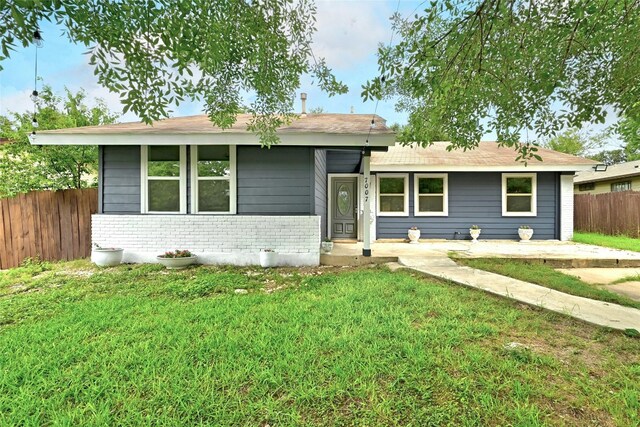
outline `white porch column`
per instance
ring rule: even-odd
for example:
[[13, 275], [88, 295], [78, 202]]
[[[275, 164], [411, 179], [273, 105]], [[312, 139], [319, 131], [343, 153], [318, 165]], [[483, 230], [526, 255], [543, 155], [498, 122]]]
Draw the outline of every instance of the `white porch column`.
[[573, 175], [560, 175], [560, 202], [561, 206], [560, 215], [560, 240], [564, 241], [568, 241], [573, 238], [574, 224], [574, 194]]
[[371, 255], [371, 247], [370, 224], [371, 212], [370, 189], [371, 185], [370, 166], [371, 153], [369, 149], [365, 149], [363, 155], [364, 168], [363, 187], [364, 194], [363, 219], [364, 223], [363, 228], [363, 256], [370, 257]]

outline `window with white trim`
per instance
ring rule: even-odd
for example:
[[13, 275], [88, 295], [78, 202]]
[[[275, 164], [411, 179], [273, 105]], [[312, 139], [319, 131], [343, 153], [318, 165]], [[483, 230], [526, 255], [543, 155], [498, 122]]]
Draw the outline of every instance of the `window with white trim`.
[[378, 201], [378, 215], [383, 216], [408, 216], [408, 174], [377, 174]]
[[141, 146], [141, 179], [142, 209], [143, 213], [186, 213], [186, 146]]
[[208, 146], [192, 146], [191, 151], [192, 202], [192, 212], [197, 213], [209, 213], [214, 214], [235, 213], [236, 204], [235, 197], [235, 146]]
[[448, 174], [414, 174], [414, 216], [448, 216]]
[[502, 176], [502, 216], [536, 216], [537, 212], [536, 200], [537, 198], [537, 176], [535, 173], [529, 174], [505, 173]]

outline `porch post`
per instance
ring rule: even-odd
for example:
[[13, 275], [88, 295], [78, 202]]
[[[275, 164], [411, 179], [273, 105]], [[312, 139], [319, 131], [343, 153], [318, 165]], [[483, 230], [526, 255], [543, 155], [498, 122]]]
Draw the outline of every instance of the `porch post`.
[[363, 211], [363, 256], [369, 257], [371, 256], [370, 239], [371, 215], [370, 192], [370, 165], [371, 153], [370, 149], [365, 149], [363, 152], [364, 173], [363, 182], [364, 202]]

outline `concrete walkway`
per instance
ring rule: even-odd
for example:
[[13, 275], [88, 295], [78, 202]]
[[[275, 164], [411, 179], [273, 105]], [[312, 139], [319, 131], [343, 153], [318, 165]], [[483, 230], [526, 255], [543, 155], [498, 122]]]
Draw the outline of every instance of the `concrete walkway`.
[[492, 273], [464, 266], [460, 266], [446, 256], [437, 256], [423, 257], [400, 255], [399, 262], [407, 267], [434, 277], [452, 281], [456, 283], [479, 289], [522, 302], [574, 317], [593, 324], [621, 330], [630, 329], [640, 330], [640, 310], [567, 294], [541, 286]]

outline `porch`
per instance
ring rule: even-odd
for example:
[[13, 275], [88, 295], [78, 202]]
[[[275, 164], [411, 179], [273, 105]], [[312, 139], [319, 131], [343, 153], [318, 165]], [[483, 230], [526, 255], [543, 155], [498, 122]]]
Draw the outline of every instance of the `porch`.
[[502, 240], [480, 241], [476, 243], [466, 240], [447, 240], [433, 239], [414, 244], [398, 241], [376, 241], [371, 244], [372, 256], [369, 260], [361, 256], [363, 247], [361, 242], [353, 243], [335, 243], [331, 254], [322, 254], [320, 260], [321, 264], [332, 265], [354, 265], [374, 263], [394, 262], [403, 257], [424, 258], [446, 258], [450, 255], [461, 258], [512, 258], [547, 264], [557, 267], [573, 268], [580, 267], [640, 267], [640, 253], [556, 240], [539, 240], [522, 243], [511, 240]]

